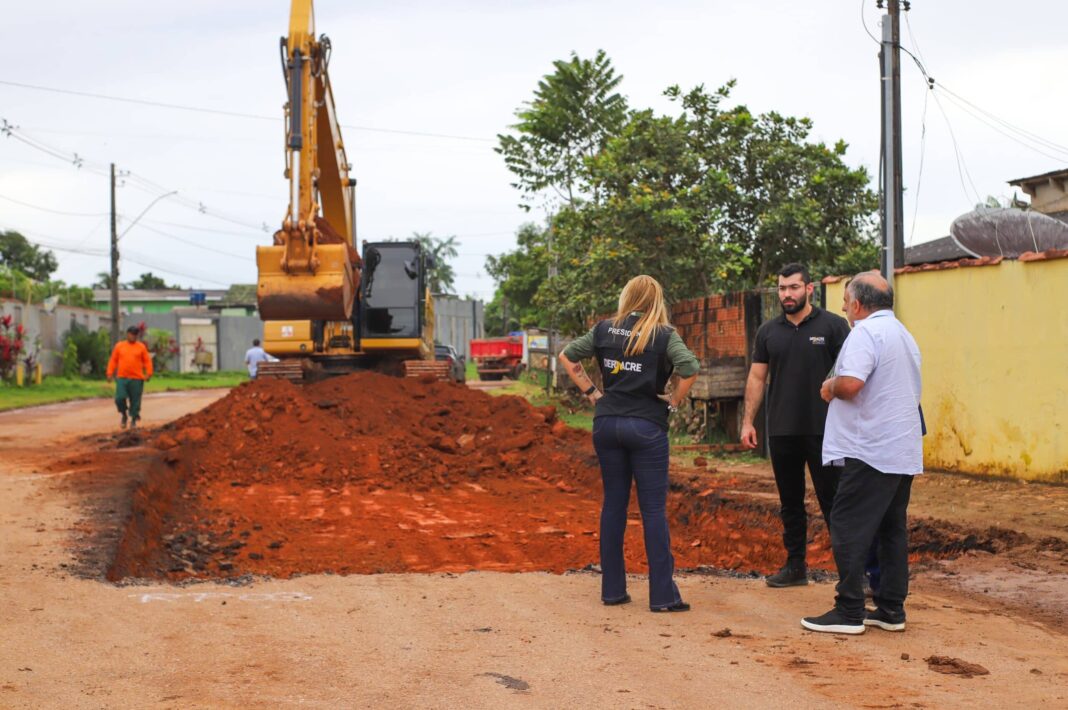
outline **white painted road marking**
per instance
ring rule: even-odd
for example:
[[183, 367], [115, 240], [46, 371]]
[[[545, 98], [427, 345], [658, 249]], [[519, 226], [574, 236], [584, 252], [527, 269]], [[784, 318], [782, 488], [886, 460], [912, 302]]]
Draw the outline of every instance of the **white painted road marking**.
[[175, 602], [188, 599], [198, 603], [211, 599], [236, 599], [240, 601], [255, 602], [277, 602], [310, 601], [313, 597], [302, 592], [282, 592], [246, 593], [240, 594], [221, 592], [150, 592], [127, 595], [132, 598], [139, 598], [141, 603], [158, 602]]

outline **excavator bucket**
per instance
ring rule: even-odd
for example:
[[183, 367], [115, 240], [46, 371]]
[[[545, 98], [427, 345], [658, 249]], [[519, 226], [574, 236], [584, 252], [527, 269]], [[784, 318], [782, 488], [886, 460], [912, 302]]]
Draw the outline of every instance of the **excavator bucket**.
[[351, 248], [345, 243], [333, 244], [319, 244], [315, 246], [313, 270], [287, 270], [285, 266], [286, 246], [257, 246], [258, 285], [257, 296], [260, 315], [263, 320], [304, 320], [345, 321], [350, 320], [355, 293], [359, 280], [359, 272], [352, 269]]

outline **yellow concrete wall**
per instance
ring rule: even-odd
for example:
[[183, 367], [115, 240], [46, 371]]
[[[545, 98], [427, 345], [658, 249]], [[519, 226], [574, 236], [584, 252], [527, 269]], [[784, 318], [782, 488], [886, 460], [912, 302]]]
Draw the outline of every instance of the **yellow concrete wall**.
[[[1068, 265], [1068, 258], [1033, 262], [1005, 261], [998, 265], [905, 273], [895, 276], [896, 313], [916, 339], [923, 357], [923, 406], [929, 431], [924, 443], [925, 466], [930, 469], [1009, 476], [1024, 479], [1068, 482]], [[827, 285], [827, 304], [832, 309], [840, 308], [845, 281]]]

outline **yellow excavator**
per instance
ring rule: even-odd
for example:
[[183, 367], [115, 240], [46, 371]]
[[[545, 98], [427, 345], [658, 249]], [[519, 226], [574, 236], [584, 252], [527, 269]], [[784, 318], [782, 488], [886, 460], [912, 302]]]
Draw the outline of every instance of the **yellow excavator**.
[[369, 368], [397, 375], [447, 377], [448, 362], [435, 363], [433, 341], [433, 303], [426, 284], [427, 269], [433, 266], [418, 242], [364, 242], [362, 257], [355, 248], [355, 186], [338, 123], [328, 70], [332, 46], [327, 36], [315, 37], [313, 0], [292, 0], [288, 37], [281, 37], [280, 52], [288, 94], [285, 110], [285, 175], [289, 182], [289, 204], [281, 228], [274, 235], [272, 246], [257, 246], [257, 297], [260, 316], [264, 322], [264, 349], [278, 361], [260, 364], [260, 376], [299, 380]]

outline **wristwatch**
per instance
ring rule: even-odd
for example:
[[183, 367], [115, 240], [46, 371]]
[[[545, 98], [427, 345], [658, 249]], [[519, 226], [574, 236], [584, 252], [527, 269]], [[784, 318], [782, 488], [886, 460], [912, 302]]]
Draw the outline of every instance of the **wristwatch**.
[[596, 385], [592, 385], [586, 390], [583, 393], [584, 396], [588, 396], [590, 395], [597, 390]]

